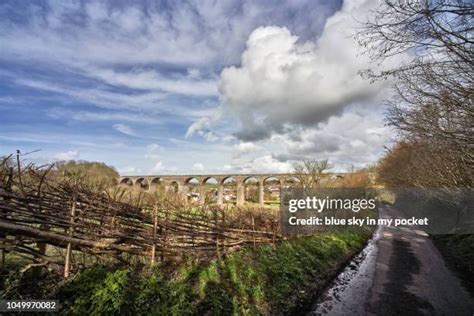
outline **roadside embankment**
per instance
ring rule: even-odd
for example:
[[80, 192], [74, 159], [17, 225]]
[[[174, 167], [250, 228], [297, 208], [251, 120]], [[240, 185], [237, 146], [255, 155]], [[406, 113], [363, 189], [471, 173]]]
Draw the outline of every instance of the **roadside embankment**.
[[474, 234], [462, 234], [460, 235], [434, 235], [432, 236], [434, 243], [443, 255], [447, 263], [456, 273], [462, 281], [466, 288], [474, 298]]
[[226, 257], [206, 264], [191, 262], [183, 264], [177, 269], [158, 265], [152, 268], [128, 267], [108, 268], [101, 266], [89, 268], [59, 288], [55, 295], [63, 305], [62, 313], [70, 315], [89, 314], [180, 315], [213, 314], [268, 314], [275, 315], [296, 313], [311, 303], [315, 293], [321, 290], [348, 259], [360, 250], [372, 233], [365, 231], [355, 232], [324, 233], [282, 242], [272, 245], [245, 248]]

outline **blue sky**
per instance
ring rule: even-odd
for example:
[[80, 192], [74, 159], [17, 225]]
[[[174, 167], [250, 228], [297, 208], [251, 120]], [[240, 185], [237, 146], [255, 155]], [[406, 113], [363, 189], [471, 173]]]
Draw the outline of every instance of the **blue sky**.
[[359, 77], [358, 71], [370, 66], [370, 61], [359, 50], [351, 35], [358, 19], [365, 18], [376, 2], [371, 0], [349, 1], [290, 1], [277, 5], [272, 1], [237, 1], [2, 1], [0, 5], [0, 154], [9, 154], [19, 149], [23, 152], [42, 149], [28, 158], [40, 162], [68, 159], [102, 161], [114, 166], [123, 174], [201, 173], [212, 172], [282, 172], [290, 170], [293, 162], [304, 158], [329, 159], [339, 171], [351, 165], [360, 166], [375, 161], [381, 154], [390, 132], [383, 124], [381, 103], [387, 94], [386, 83], [371, 84]]

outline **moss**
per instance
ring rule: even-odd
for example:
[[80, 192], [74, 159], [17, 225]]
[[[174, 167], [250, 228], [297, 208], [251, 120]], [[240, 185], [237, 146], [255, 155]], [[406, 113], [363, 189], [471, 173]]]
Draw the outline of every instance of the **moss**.
[[327, 233], [281, 242], [274, 246], [270, 245], [245, 248], [219, 261], [214, 261], [206, 265], [200, 265], [195, 262], [188, 262], [180, 266], [174, 273], [170, 273], [163, 267], [157, 266], [143, 270], [119, 268], [109, 271], [102, 267], [95, 267], [86, 271], [78, 278], [71, 281], [64, 287], [62, 294], [67, 306], [63, 311], [64, 314], [112, 314], [157, 315], [198, 315], [202, 314], [225, 315], [241, 314], [246, 315], [273, 315], [294, 314], [310, 304], [315, 295], [332, 277], [337, 270], [348, 258], [362, 247], [369, 236], [370, 232], [341, 232], [339, 233]]

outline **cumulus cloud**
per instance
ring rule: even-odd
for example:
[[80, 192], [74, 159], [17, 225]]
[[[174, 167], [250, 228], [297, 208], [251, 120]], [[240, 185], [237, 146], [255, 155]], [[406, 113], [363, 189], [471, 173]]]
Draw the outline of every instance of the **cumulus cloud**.
[[[76, 141], [82, 154], [90, 147], [87, 158], [93, 153], [120, 166], [139, 165], [143, 168], [125, 167], [119, 171], [130, 174], [151, 173], [160, 174], [176, 171], [169, 163], [180, 167], [180, 173], [193, 169], [188, 156], [206, 163], [206, 172], [211, 172], [213, 166], [224, 166], [224, 170], [246, 172], [286, 172], [293, 161], [305, 158], [327, 158], [341, 162], [354, 161], [362, 163], [379, 154], [385, 131], [379, 130], [382, 123], [377, 117], [346, 109], [355, 104], [375, 103], [381, 86], [370, 85], [359, 77], [357, 71], [367, 67], [366, 57], [357, 57], [357, 48], [350, 37], [356, 19], [361, 20], [375, 0], [345, 1], [342, 9], [326, 21], [340, 6], [341, 1], [294, 1], [275, 6], [271, 0], [255, 1], [231, 1], [171, 3], [164, 8], [151, 2], [135, 4], [95, 1], [81, 3], [57, 2], [42, 6], [33, 2], [23, 5], [6, 4], [0, 7], [0, 61], [9, 66], [0, 71], [0, 79], [8, 83], [7, 92], [20, 93], [13, 98], [29, 101], [27, 108], [46, 110], [47, 119], [55, 118], [57, 124], [70, 120], [81, 122], [86, 128], [100, 126], [110, 132], [101, 142], [93, 135], [82, 136]], [[38, 137], [33, 125], [22, 141], [30, 142]], [[62, 143], [65, 136], [47, 137], [41, 140], [46, 143]], [[159, 123], [161, 132], [137, 133], [139, 128], [149, 131]], [[134, 143], [139, 138], [130, 138], [123, 144], [123, 135], [139, 136], [144, 143]], [[110, 148], [120, 148], [121, 157], [111, 156]], [[0, 100], [7, 108], [11, 98], [5, 94]], [[16, 134], [0, 136], [12, 143]], [[163, 151], [153, 147], [159, 138]], [[186, 140], [180, 135], [187, 125]], [[243, 126], [236, 133], [237, 122]], [[38, 104], [46, 99], [49, 105]], [[11, 18], [21, 15], [22, 19]]]
[[234, 148], [238, 151], [242, 153], [252, 152], [258, 150], [260, 147], [252, 143], [239, 143], [234, 146]]
[[359, 71], [368, 67], [370, 62], [367, 56], [359, 56], [359, 48], [352, 37], [357, 19], [364, 19], [370, 7], [375, 1], [367, 0], [365, 1], [345, 1], [342, 9], [327, 20], [321, 36], [317, 41], [302, 41], [285, 27], [272, 26], [260, 27], [254, 30], [247, 40], [246, 49], [242, 54], [240, 67], [227, 67], [222, 71], [219, 84], [222, 102], [237, 115], [242, 124], [242, 130], [235, 135], [243, 140], [256, 140], [270, 137], [273, 132], [284, 133], [296, 125], [306, 126], [327, 120], [330, 116], [341, 113], [344, 108], [354, 103], [371, 101], [380, 93], [381, 83], [372, 84], [360, 77]]
[[136, 136], [136, 134], [135, 132], [130, 126], [122, 124], [116, 124], [112, 127], [121, 133], [130, 136]]
[[55, 159], [60, 160], [73, 160], [78, 158], [80, 154], [79, 151], [75, 150], [69, 150], [71, 151], [62, 152], [55, 155]]
[[244, 156], [244, 155], [256, 152], [263, 148], [253, 143], [249, 142], [241, 142], [239, 143], [234, 145], [233, 148], [233, 149], [235, 153], [235, 158], [238, 158]]
[[298, 160], [307, 158], [320, 159], [329, 159], [338, 169], [343, 168], [353, 164], [359, 167], [377, 160], [383, 151], [384, 147], [392, 132], [390, 128], [384, 126], [383, 119], [380, 114], [375, 114], [367, 110], [358, 112], [350, 111], [345, 111], [342, 115], [331, 117], [328, 121], [311, 128], [300, 128], [292, 133], [281, 135], [274, 135], [270, 141], [286, 149], [285, 152], [278, 154], [274, 157], [280, 161], [285, 161]]

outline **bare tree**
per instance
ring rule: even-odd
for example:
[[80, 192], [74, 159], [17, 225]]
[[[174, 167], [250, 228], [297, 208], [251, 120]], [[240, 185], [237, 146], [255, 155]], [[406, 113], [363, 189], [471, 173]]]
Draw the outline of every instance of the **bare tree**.
[[302, 188], [315, 188], [319, 186], [320, 180], [324, 177], [324, 173], [332, 168], [327, 160], [322, 160], [306, 159], [299, 163], [295, 163], [293, 167], [295, 176], [300, 182]]
[[[454, 89], [453, 93], [463, 95], [467, 89], [472, 89], [474, 51], [473, 46], [473, 20], [474, 6], [471, 1], [461, 1], [457, 0], [439, 1], [418, 0], [396, 1], [385, 0], [373, 13], [371, 19], [363, 25], [362, 31], [358, 33], [357, 38], [361, 44], [375, 61], [384, 61], [396, 55], [405, 55], [403, 61], [390, 68], [377, 73], [373, 71], [365, 72], [374, 79], [391, 76], [401, 79], [408, 79], [408, 82], [399, 81], [398, 86], [406, 93], [405, 88], [409, 88], [429, 98], [439, 98], [442, 91]], [[414, 95], [405, 95], [409, 101], [411, 96], [415, 98], [413, 101], [418, 105], [420, 96]]]
[[[376, 62], [382, 63], [396, 56], [400, 57], [393, 67], [381, 71], [367, 70], [363, 74], [374, 80], [392, 78], [395, 82], [396, 97], [390, 101], [390, 109], [388, 115], [388, 123], [397, 128], [408, 142], [422, 146], [425, 158], [432, 157], [431, 162], [439, 161], [435, 168], [420, 170], [419, 175], [429, 174], [435, 169], [444, 185], [471, 185], [471, 181], [459, 178], [458, 174], [470, 174], [474, 160], [473, 150], [474, 138], [473, 134], [474, 118], [473, 94], [474, 88], [474, 53], [473, 22], [474, 4], [470, 1], [454, 0], [440, 1], [414, 0], [402, 1], [393, 1], [385, 0], [373, 13], [373, 18], [364, 24], [361, 31], [357, 36], [359, 42]], [[449, 159], [438, 160], [440, 153], [450, 153]], [[419, 161], [420, 165], [428, 168], [427, 162]]]

